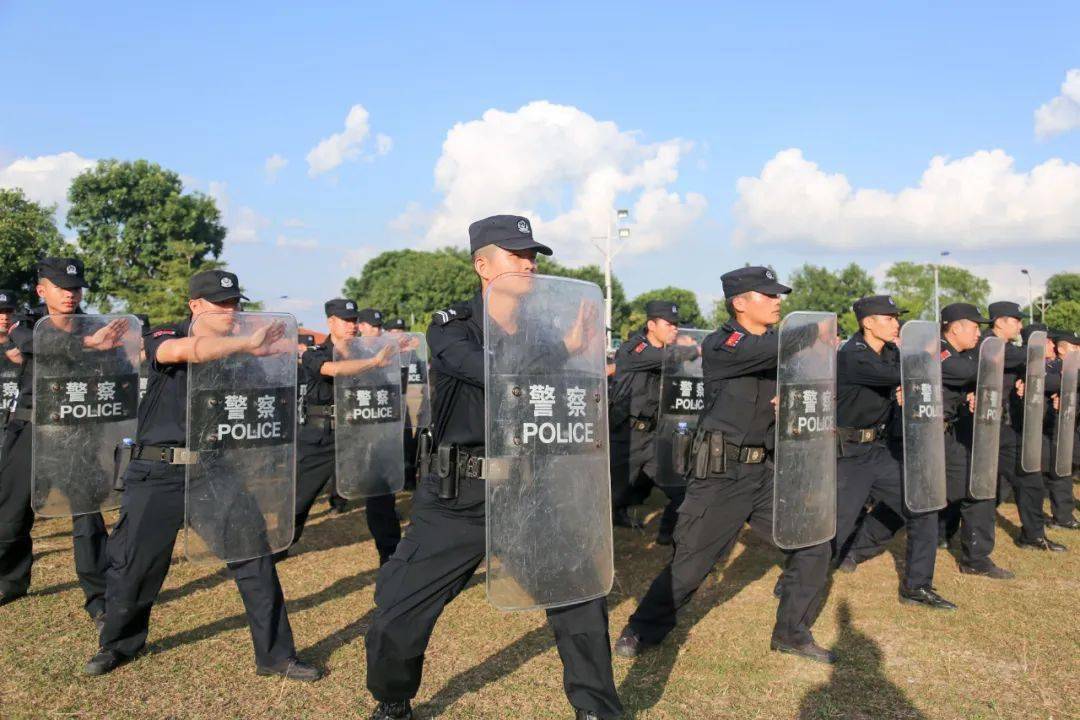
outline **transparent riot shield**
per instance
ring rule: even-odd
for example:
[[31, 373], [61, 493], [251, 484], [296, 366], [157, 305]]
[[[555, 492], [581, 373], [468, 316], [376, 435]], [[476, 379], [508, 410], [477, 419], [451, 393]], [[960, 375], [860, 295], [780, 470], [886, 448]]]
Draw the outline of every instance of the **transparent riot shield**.
[[486, 291], [484, 326], [485, 356], [486, 454], [482, 469], [486, 483], [487, 523], [487, 592], [490, 603], [504, 610], [551, 608], [607, 595], [613, 583], [613, 556], [608, 449], [607, 408], [602, 294], [596, 284], [558, 277], [510, 274], [498, 277]]
[[334, 383], [336, 480], [338, 493], [349, 499], [377, 496], [399, 492], [404, 484], [403, 441], [404, 419], [402, 389], [403, 384], [400, 349], [402, 335], [384, 334], [376, 337], [356, 337], [343, 344], [334, 346], [334, 362], [342, 365], [345, 374], [336, 374]]
[[906, 506], [911, 512], [920, 513], [939, 510], [947, 505], [944, 445], [944, 425], [941, 376], [940, 339], [938, 325], [934, 322], [913, 320], [905, 323], [901, 328], [900, 339], [904, 473], [904, 493]]
[[119, 469], [120, 446], [125, 438], [134, 438], [137, 425], [140, 323], [134, 315], [46, 315], [35, 324], [33, 332], [34, 363], [31, 488], [31, 506], [36, 513], [46, 517], [75, 516], [118, 507], [119, 495], [114, 489]]
[[185, 553], [193, 562], [240, 561], [271, 554], [287, 548], [292, 542], [295, 506], [296, 419], [296, 320], [292, 315], [279, 313], [207, 313], [194, 318], [190, 335], [243, 340], [246, 349], [222, 358], [188, 365], [187, 465], [185, 503]]
[[4, 432], [9, 413], [15, 407], [19, 392], [19, 383], [21, 372], [21, 365], [15, 363], [8, 359], [5, 353], [0, 352], [0, 434]]
[[1054, 468], [1056, 476], [1072, 477], [1074, 445], [1076, 440], [1076, 418], [1078, 378], [1078, 370], [1080, 370], [1080, 352], [1074, 351], [1065, 355], [1062, 359], [1062, 377], [1054, 445], [1055, 449]]
[[676, 435], [682, 432], [684, 437], [692, 437], [697, 425], [698, 417], [704, 406], [704, 387], [700, 349], [700, 343], [710, 331], [684, 328], [679, 330], [676, 342], [664, 348], [661, 370], [660, 395], [655, 445], [656, 469], [655, 484], [662, 486], [686, 486], [686, 475], [676, 465], [676, 448], [685, 449], [686, 439], [680, 443]]
[[989, 337], [982, 341], [979, 351], [969, 482], [969, 495], [974, 499], [984, 500], [996, 498], [997, 479], [1003, 399], [1004, 341], [997, 337]]
[[777, 372], [778, 415], [776, 425], [773, 514], [773, 540], [781, 549], [795, 549], [820, 544], [833, 538], [836, 531], [836, 317], [834, 313], [814, 312], [792, 312], [785, 317], [779, 327], [779, 350]]
[[1023, 423], [1021, 439], [1021, 467], [1025, 472], [1033, 473], [1042, 471], [1042, 448], [1043, 436], [1042, 431], [1045, 409], [1045, 393], [1046, 355], [1047, 335], [1045, 331], [1034, 331], [1029, 337], [1027, 343], [1027, 356], [1023, 404]]
[[407, 431], [430, 427], [431, 421], [430, 393], [428, 360], [429, 356], [426, 338], [423, 333], [404, 333], [401, 337], [406, 338], [401, 349], [401, 365], [406, 377], [405, 405], [407, 414], [405, 420]]

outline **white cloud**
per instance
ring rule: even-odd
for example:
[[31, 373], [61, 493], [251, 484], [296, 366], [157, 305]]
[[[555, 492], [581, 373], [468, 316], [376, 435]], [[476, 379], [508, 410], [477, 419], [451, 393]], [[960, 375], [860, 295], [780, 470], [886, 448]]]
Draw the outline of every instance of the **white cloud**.
[[243, 244], [252, 244], [261, 243], [260, 231], [264, 230], [271, 225], [270, 220], [248, 206], [233, 207], [229, 197], [227, 183], [218, 181], [209, 181], [208, 186], [208, 194], [213, 197], [221, 213], [223, 223], [227, 230], [227, 241]]
[[278, 234], [275, 244], [278, 247], [292, 248], [296, 249], [307, 250], [315, 249], [319, 247], [319, 242], [313, 238], [291, 238]]
[[313, 310], [320, 304], [312, 298], [287, 296], [270, 299], [264, 301], [264, 307], [267, 312], [285, 312], [297, 315]]
[[1034, 114], [1036, 136], [1041, 139], [1047, 139], [1056, 135], [1080, 128], [1080, 68], [1068, 70], [1065, 80], [1062, 84], [1060, 94], [1038, 108]]
[[423, 243], [429, 247], [464, 243], [470, 222], [495, 213], [514, 213], [531, 217], [538, 241], [552, 244], [560, 261], [578, 264], [598, 259], [589, 238], [606, 234], [616, 204], [631, 209], [632, 235], [624, 244], [625, 252], [638, 253], [672, 244], [704, 213], [706, 198], [694, 192], [681, 196], [668, 188], [677, 180], [679, 163], [692, 147], [680, 138], [651, 144], [642, 142], [637, 133], [620, 130], [615, 123], [598, 120], [574, 107], [536, 100], [513, 112], [490, 109], [478, 120], [458, 123], [449, 131], [435, 169], [435, 185], [444, 198], [432, 212], [411, 204], [391, 226], [397, 229], [423, 228]]
[[1080, 241], [1080, 165], [1052, 158], [1027, 172], [1016, 171], [1013, 159], [1001, 150], [983, 151], [955, 160], [934, 156], [916, 186], [893, 193], [882, 190], [853, 188], [844, 174], [828, 174], [804, 157], [800, 149], [783, 150], [765, 164], [759, 177], [741, 177], [737, 182], [738, 198], [734, 207], [736, 244], [779, 243], [846, 249], [883, 249], [892, 246], [925, 246], [975, 249], [1012, 246], [1018, 243], [1065, 244]]
[[[309, 177], [315, 177], [334, 169], [345, 162], [360, 158], [362, 149], [371, 132], [368, 112], [360, 103], [352, 106], [345, 120], [344, 130], [321, 140], [306, 156]], [[381, 133], [376, 136], [375, 154], [380, 156], [389, 153], [393, 144], [392, 138]]]
[[266, 181], [270, 183], [275, 182], [280, 171], [284, 169], [288, 164], [288, 160], [279, 154], [275, 153], [266, 159], [264, 163], [264, 170]]
[[22, 157], [0, 168], [0, 187], [9, 188], [21, 188], [27, 197], [39, 203], [58, 206], [58, 215], [62, 219], [68, 210], [67, 194], [70, 184], [75, 177], [95, 164], [96, 161], [79, 156], [76, 152], [67, 151], [58, 154], [33, 157]]
[[306, 227], [305, 223], [301, 220], [297, 218], [287, 218], [281, 222], [283, 226], [289, 228], [302, 228]]
[[368, 261], [375, 257], [380, 251], [372, 246], [362, 246], [354, 249], [346, 250], [342, 257], [340, 265], [349, 275], [359, 275]]

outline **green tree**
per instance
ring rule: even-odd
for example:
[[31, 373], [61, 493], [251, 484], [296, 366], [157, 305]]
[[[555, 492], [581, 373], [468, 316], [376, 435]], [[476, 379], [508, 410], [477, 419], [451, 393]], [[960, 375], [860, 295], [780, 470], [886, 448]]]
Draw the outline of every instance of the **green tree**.
[[1045, 322], [1049, 327], [1066, 330], [1076, 333], [1080, 333], [1080, 299], [1068, 299], [1055, 302], [1046, 309], [1045, 316]]
[[[909, 311], [907, 319], [933, 319], [933, 292], [934, 288], [933, 265], [899, 262], [892, 265], [886, 273], [885, 288], [893, 297], [899, 307]], [[967, 302], [981, 307], [986, 305], [990, 290], [989, 282], [960, 267], [952, 266], [939, 266], [940, 307], [956, 302]]]
[[[576, 268], [568, 268], [549, 258], [541, 255], [538, 259], [537, 272], [541, 274], [572, 278], [597, 284], [603, 294], [605, 286], [603, 269], [596, 265], [589, 265]], [[630, 314], [630, 307], [623, 287], [620, 281], [613, 275], [612, 280], [612, 328], [614, 337], [618, 337]]]
[[635, 297], [630, 303], [630, 312], [621, 329], [623, 338], [645, 325], [646, 319], [645, 307], [648, 302], [658, 300], [672, 301], [678, 306], [680, 318], [684, 327], [698, 328], [705, 329], [707, 325], [706, 320], [700, 310], [695, 293], [689, 290], [672, 286], [663, 288], [647, 291]]
[[[224, 264], [216, 260], [205, 259], [203, 248], [195, 243], [183, 240], [174, 240], [167, 243], [167, 257], [159, 268], [155, 282], [149, 285], [145, 292], [129, 301], [128, 309], [132, 312], [148, 314], [153, 325], [180, 321], [188, 315], [188, 281], [196, 271], [221, 268]], [[252, 310], [249, 304], [245, 309]]]
[[824, 311], [836, 313], [841, 334], [848, 337], [858, 329], [858, 324], [851, 307], [854, 300], [874, 293], [875, 288], [873, 278], [859, 265], [852, 263], [844, 268], [835, 271], [809, 264], [805, 264], [793, 272], [786, 284], [794, 289], [783, 301], [782, 310], [784, 314], [796, 311]]
[[56, 208], [41, 205], [27, 198], [21, 189], [0, 189], [0, 287], [14, 290], [26, 297], [36, 281], [36, 263], [39, 258], [51, 255], [72, 255], [75, 251], [64, 239], [57, 228], [54, 217]]
[[383, 252], [366, 263], [359, 277], [350, 277], [345, 281], [343, 292], [345, 296], [355, 300], [361, 307], [374, 307], [390, 315], [403, 317], [414, 331], [425, 331], [433, 313], [451, 304], [467, 300], [478, 290], [479, 284], [472, 267], [470, 255], [467, 251], [450, 248], [434, 251], [399, 250]]
[[[146, 303], [141, 299], [161, 284], [174, 289], [180, 276], [164, 277], [163, 272], [178, 273], [182, 267], [188, 275], [206, 266], [207, 261], [220, 255], [226, 232], [220, 221], [220, 213], [212, 198], [197, 192], [185, 194], [178, 174], [145, 160], [130, 162], [104, 160], [74, 179], [68, 193], [71, 206], [67, 216], [67, 225], [75, 231], [92, 287], [87, 299], [104, 312], [111, 311], [118, 302], [135, 312]], [[173, 307], [172, 303], [159, 296], [165, 307]], [[173, 257], [171, 253], [182, 249], [181, 257]]]
[[730, 319], [730, 315], [727, 310], [724, 297], [714, 301], [712, 309], [709, 318], [710, 327], [714, 328], [718, 328]]
[[1054, 303], [1065, 301], [1080, 301], [1080, 273], [1058, 273], [1047, 279], [1045, 297]]

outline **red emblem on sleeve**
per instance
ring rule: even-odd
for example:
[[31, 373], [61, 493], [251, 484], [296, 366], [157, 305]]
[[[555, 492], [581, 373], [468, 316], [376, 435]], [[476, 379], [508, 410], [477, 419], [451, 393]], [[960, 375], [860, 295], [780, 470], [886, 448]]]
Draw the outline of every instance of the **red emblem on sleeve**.
[[642, 341], [634, 348], [633, 352], [636, 354], [640, 353], [648, 346], [648, 342]]
[[744, 336], [744, 334], [738, 331], [733, 331], [726, 339], [724, 342], [724, 346], [731, 348], [735, 348]]
[[156, 338], [167, 335], [172, 336], [176, 336], [176, 331], [169, 329], [159, 329], [152, 334], [152, 338]]
[[950, 351], [943, 349], [940, 354], [940, 360], [944, 361], [945, 360], [952, 356], [951, 355]]

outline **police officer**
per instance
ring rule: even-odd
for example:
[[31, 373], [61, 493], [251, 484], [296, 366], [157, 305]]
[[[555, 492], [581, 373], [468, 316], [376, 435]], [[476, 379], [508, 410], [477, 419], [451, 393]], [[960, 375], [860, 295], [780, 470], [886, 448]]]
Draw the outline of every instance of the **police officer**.
[[[485, 451], [483, 301], [482, 290], [469, 300], [435, 313], [427, 334], [434, 376], [433, 437], [436, 448], [454, 449], [458, 461], [450, 471], [456, 475], [457, 497], [440, 497], [440, 481], [435, 475], [423, 478], [418, 485], [412, 510], [412, 521], [394, 555], [380, 571], [375, 592], [376, 612], [366, 636], [368, 688], [379, 703], [372, 720], [404, 720], [412, 717], [410, 702], [420, 686], [425, 652], [433, 628], [445, 605], [462, 591], [485, 555], [485, 482], [468, 470]], [[580, 720], [617, 717], [622, 713], [611, 670], [606, 598], [546, 611], [564, 666], [564, 689]], [[552, 250], [534, 240], [529, 221], [516, 216], [495, 216], [472, 224], [469, 230], [473, 264], [484, 290], [496, 276], [511, 272], [535, 272], [537, 252], [550, 255]]]
[[[1005, 354], [1003, 388], [1005, 398], [999, 449], [999, 477], [1011, 488], [1021, 523], [1021, 531], [1018, 546], [1049, 550], [1060, 546], [1046, 539], [1043, 518], [1043, 482], [1040, 472], [1029, 473], [1023, 470], [1020, 459], [1021, 435], [1023, 423], [1023, 401], [1018, 392], [1018, 383], [1022, 384], [1026, 366], [1026, 350], [1012, 342], [1021, 336], [1022, 321], [1028, 317], [1016, 303], [1002, 301], [989, 304], [988, 312], [993, 325], [984, 337], [991, 333], [1005, 341]], [[999, 488], [999, 501], [1003, 494]], [[1031, 336], [1029, 330], [1023, 337]]]
[[[641, 527], [640, 523], [630, 517], [628, 509], [645, 501], [653, 488], [656, 471], [656, 435], [661, 389], [661, 371], [665, 356], [665, 347], [679, 341], [683, 346], [675, 349], [678, 360], [688, 360], [698, 355], [699, 349], [689, 336], [678, 337], [679, 319], [677, 305], [672, 301], [658, 300], [646, 303], [647, 325], [639, 332], [629, 337], [615, 352], [615, 373], [611, 397], [610, 424], [610, 458], [614, 525], [624, 527]], [[686, 490], [677, 486], [661, 487], [669, 499], [662, 516], [657, 538], [657, 544], [671, 545], [678, 511]]]
[[[779, 283], [772, 271], [764, 267], [744, 267], [725, 274], [721, 278], [730, 320], [702, 342], [703, 369], [707, 404], [699, 420], [692, 472], [674, 535], [675, 557], [654, 581], [616, 643], [616, 653], [627, 658], [637, 656], [645, 646], [658, 644], [675, 627], [677, 610], [686, 604], [717, 562], [725, 560], [746, 523], [771, 541], [773, 510], [773, 466], [769, 457], [774, 436], [779, 338], [772, 326], [780, 320], [781, 297], [792, 289]], [[834, 654], [816, 644], [810, 629], [825, 602], [831, 542], [787, 552], [779, 589], [780, 602], [770, 648], [825, 663], [835, 662]], [[786, 342], [803, 343], [799, 336]]]
[[[21, 323], [11, 330], [10, 342], [14, 343], [16, 352], [7, 355], [18, 357], [20, 364], [18, 397], [5, 430], [0, 458], [0, 606], [27, 595], [33, 559], [31, 534], [34, 518], [30, 498], [31, 457], [32, 453], [33, 329], [31, 323]], [[85, 609], [96, 624], [100, 625], [105, 609], [106, 528], [100, 512], [73, 517], [73, 547], [77, 577], [85, 597]], [[82, 262], [74, 258], [51, 257], [38, 262], [36, 292], [47, 315], [79, 314], [83, 290], [87, 286]]]
[[[424, 430], [413, 426], [411, 413], [407, 413], [405, 419], [405, 428], [403, 438], [403, 446], [405, 469], [405, 490], [414, 490], [417, 480], [417, 464], [419, 433]], [[419, 358], [414, 348], [403, 348], [402, 357], [402, 366], [405, 385], [409, 385], [410, 369], [415, 367], [422, 380], [426, 382], [427, 372], [426, 367], [422, 368]], [[403, 318], [398, 317], [386, 321], [384, 328], [390, 335], [401, 335], [407, 332], [408, 328]], [[403, 385], [403, 393], [407, 390]]]
[[[1052, 506], [1053, 514], [1047, 525], [1054, 528], [1075, 530], [1080, 529], [1080, 524], [1074, 514], [1075, 505], [1071, 481], [1067, 484], [1062, 481], [1061, 489], [1062, 491], [1058, 498], [1056, 508]], [[1062, 359], [1070, 352], [1080, 352], [1080, 336], [1074, 333], [1061, 333], [1055, 343], [1057, 352]], [[1073, 464], [1074, 469], [1080, 462], [1080, 423], [1077, 423], [1076, 436], [1074, 443]]]
[[388, 333], [404, 333], [407, 329], [404, 319], [400, 317], [396, 317], [389, 320], [385, 323], [384, 328]]
[[974, 418], [972, 410], [978, 373], [978, 346], [980, 342], [980, 325], [989, 325], [991, 321], [981, 315], [975, 306], [967, 303], [953, 303], [941, 309], [942, 336], [941, 343], [941, 360], [943, 408], [945, 427], [945, 450], [948, 505], [939, 514], [939, 535], [948, 538], [958, 527], [961, 537], [961, 556], [958, 567], [962, 573], [978, 575], [994, 579], [1011, 579], [1014, 574], [996, 565], [990, 557], [995, 545], [995, 501], [971, 499], [968, 491]]
[[[1058, 329], [1049, 329], [1048, 334], [1048, 341], [1053, 343], [1055, 358], [1048, 361], [1046, 385], [1047, 392], [1054, 395], [1054, 402], [1046, 402], [1046, 416], [1043, 427], [1043, 477], [1046, 493], [1049, 497], [1052, 516], [1046, 521], [1046, 525], [1067, 527], [1075, 522], [1073, 515], [1075, 504], [1072, 487], [1073, 483], [1070, 463], [1069, 472], [1065, 475], [1058, 475], [1056, 467], [1056, 427], [1060, 409], [1062, 382], [1062, 365], [1065, 354], [1074, 351], [1071, 333]], [[1066, 546], [1047, 540], [1045, 550], [1064, 551]]]
[[908, 529], [903, 576], [899, 591], [901, 602], [952, 611], [956, 606], [939, 595], [932, 586], [937, 547], [937, 513], [910, 513], [902, 499], [902, 439], [898, 433], [899, 408], [896, 402], [896, 391], [901, 381], [899, 351], [895, 343], [899, 333], [899, 316], [905, 312], [887, 294], [860, 298], [852, 307], [861, 328], [839, 349], [837, 372], [837, 415], [839, 450], [837, 466], [837, 553], [851, 566], [861, 561], [857, 546], [844, 556], [844, 546], [852, 535], [861, 511], [869, 500], [887, 505], [897, 516], [904, 518]]
[[21, 356], [11, 338], [10, 333], [16, 322], [13, 316], [18, 307], [12, 290], [0, 289], [0, 438], [1, 440], [10, 412], [14, 407], [18, 392]]
[[[236, 274], [220, 270], [209, 270], [195, 274], [189, 281], [189, 318], [179, 323], [155, 328], [144, 340], [151, 367], [147, 393], [139, 408], [136, 443], [124, 479], [120, 519], [110, 538], [106, 618], [100, 634], [100, 649], [84, 667], [87, 675], [104, 675], [135, 656], [143, 648], [148, 633], [151, 610], [167, 574], [177, 534], [184, 523], [185, 493], [185, 467], [175, 463], [176, 451], [186, 445], [188, 364], [215, 360], [239, 353], [258, 351], [281, 337], [273, 337], [273, 326], [267, 326], [251, 335], [226, 337], [190, 334], [193, 320], [207, 313], [238, 312], [242, 298]], [[318, 680], [321, 671], [297, 658], [282, 590], [272, 557], [266, 556], [227, 564], [241, 594], [252, 635], [258, 674], [307, 681]]]
[[[307, 381], [304, 393], [304, 423], [300, 431], [297, 466], [297, 489], [294, 543], [299, 541], [312, 506], [319, 493], [335, 476], [334, 391], [334, 376], [346, 374], [357, 374], [387, 361], [390, 348], [385, 348], [375, 359], [334, 362], [334, 345], [342, 346], [357, 336], [360, 314], [354, 301], [337, 297], [326, 302], [324, 307], [330, 332], [325, 343], [308, 348], [301, 361]], [[381, 565], [393, 554], [400, 538], [400, 522], [395, 509], [395, 495], [390, 494], [366, 498], [366, 516], [369, 530], [373, 536]], [[370, 309], [363, 311], [367, 320], [378, 322], [378, 313]], [[373, 326], [368, 322], [368, 333], [374, 332]]]

